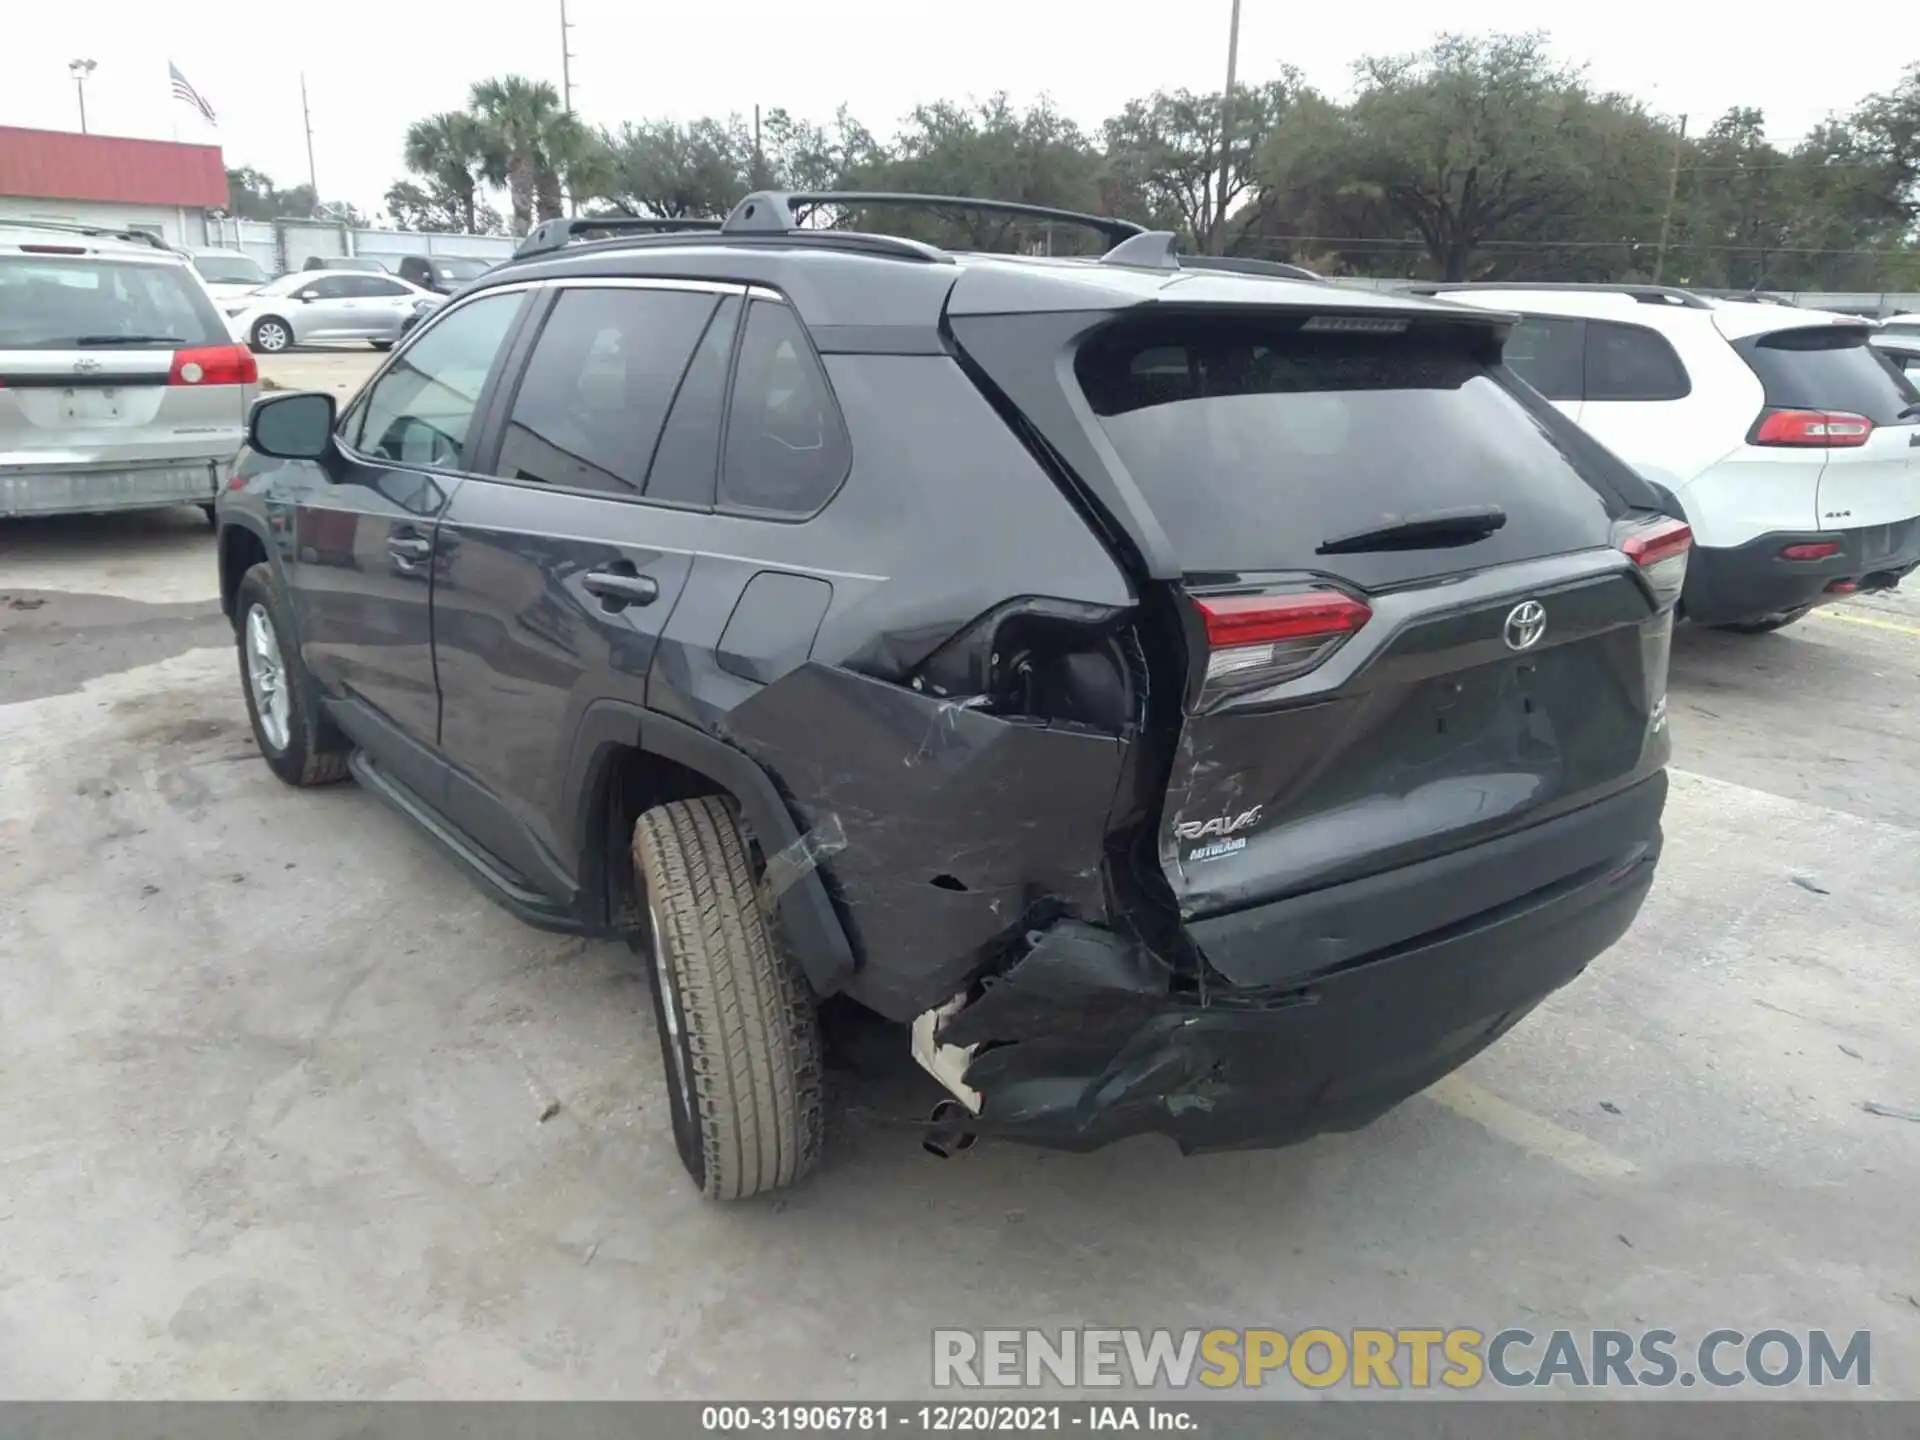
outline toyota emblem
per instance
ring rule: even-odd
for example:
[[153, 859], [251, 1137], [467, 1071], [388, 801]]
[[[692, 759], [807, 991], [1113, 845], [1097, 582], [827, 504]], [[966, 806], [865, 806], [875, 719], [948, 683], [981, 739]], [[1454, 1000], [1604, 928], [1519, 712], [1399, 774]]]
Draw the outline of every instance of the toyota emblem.
[[1503, 625], [1503, 636], [1506, 644], [1511, 650], [1522, 651], [1532, 648], [1543, 636], [1546, 626], [1546, 614], [1543, 604], [1534, 600], [1528, 600], [1516, 606], [1508, 614]]

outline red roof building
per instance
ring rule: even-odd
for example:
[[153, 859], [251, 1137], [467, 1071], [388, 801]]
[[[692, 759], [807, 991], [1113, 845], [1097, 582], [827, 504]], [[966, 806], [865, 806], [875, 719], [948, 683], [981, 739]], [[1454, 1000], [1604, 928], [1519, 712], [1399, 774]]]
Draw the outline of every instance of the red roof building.
[[0, 126], [0, 197], [91, 202], [119, 205], [176, 207], [197, 210], [227, 207], [229, 196], [221, 149], [216, 146], [37, 130]]

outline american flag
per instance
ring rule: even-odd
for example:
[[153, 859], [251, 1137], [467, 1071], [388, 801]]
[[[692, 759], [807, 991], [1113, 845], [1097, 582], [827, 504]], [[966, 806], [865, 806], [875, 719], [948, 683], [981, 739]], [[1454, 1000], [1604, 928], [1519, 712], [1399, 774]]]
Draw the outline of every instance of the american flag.
[[211, 125], [218, 125], [214, 110], [201, 94], [194, 88], [177, 67], [170, 60], [169, 67], [173, 93], [176, 98], [184, 101], [195, 107]]

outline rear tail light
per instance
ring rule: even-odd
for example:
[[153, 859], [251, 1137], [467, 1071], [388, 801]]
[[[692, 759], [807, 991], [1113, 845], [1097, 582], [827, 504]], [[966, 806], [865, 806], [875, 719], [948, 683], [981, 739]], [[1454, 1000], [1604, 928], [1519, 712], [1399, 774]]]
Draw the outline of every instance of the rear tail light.
[[1848, 412], [1782, 409], [1764, 412], [1749, 434], [1749, 443], [1756, 446], [1789, 447], [1856, 447], [1866, 444], [1874, 427], [1868, 417]]
[[1811, 542], [1788, 545], [1780, 551], [1780, 558], [1792, 561], [1815, 561], [1829, 558], [1839, 553], [1841, 548], [1839, 542]]
[[1654, 592], [1661, 609], [1667, 608], [1677, 601], [1684, 586], [1689, 552], [1692, 547], [1692, 533], [1688, 524], [1670, 519], [1662, 519], [1627, 532], [1618, 542], [1619, 548], [1636, 564]]
[[258, 366], [251, 352], [244, 345], [231, 345], [189, 348], [176, 351], [167, 384], [175, 386], [252, 384], [258, 382]]
[[1202, 702], [1227, 694], [1270, 686], [1303, 675], [1318, 666], [1370, 620], [1369, 606], [1338, 591], [1319, 589], [1290, 593], [1196, 597], [1193, 602], [1203, 622], [1209, 649], [1201, 695]]

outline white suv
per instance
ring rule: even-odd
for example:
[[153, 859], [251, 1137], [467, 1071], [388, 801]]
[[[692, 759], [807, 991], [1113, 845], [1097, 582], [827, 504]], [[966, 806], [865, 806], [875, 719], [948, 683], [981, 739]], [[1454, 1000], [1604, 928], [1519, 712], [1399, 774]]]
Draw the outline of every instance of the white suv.
[[1751, 634], [1778, 629], [1831, 597], [1897, 585], [1920, 561], [1920, 395], [1898, 364], [1868, 341], [1875, 328], [1854, 317], [1763, 303], [1711, 300], [1666, 286], [1488, 285], [1409, 287], [1458, 302], [1522, 315], [1505, 346], [1508, 366], [1643, 476], [1668, 491], [1695, 534], [1681, 610], [1694, 621]]

